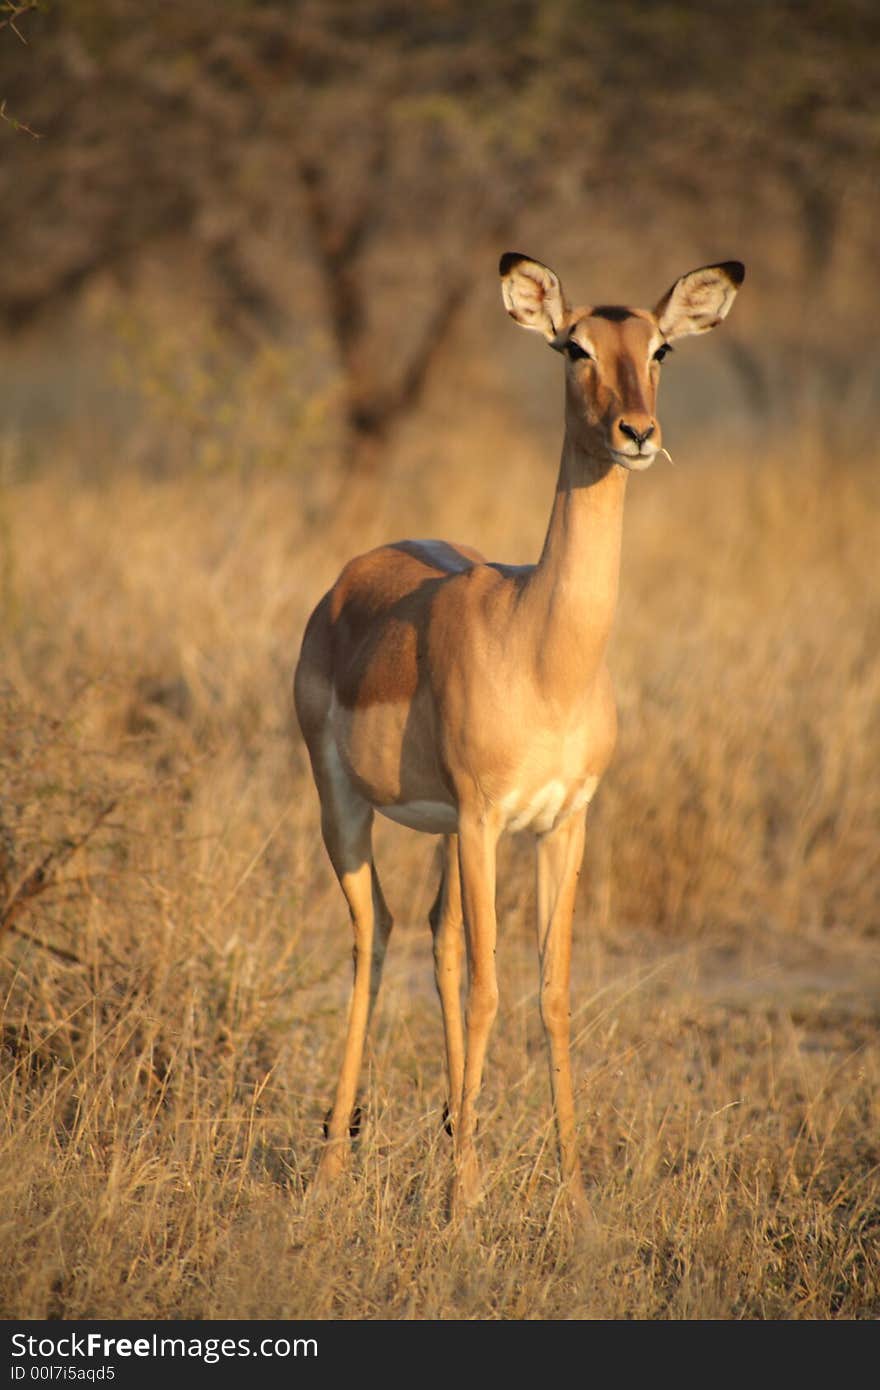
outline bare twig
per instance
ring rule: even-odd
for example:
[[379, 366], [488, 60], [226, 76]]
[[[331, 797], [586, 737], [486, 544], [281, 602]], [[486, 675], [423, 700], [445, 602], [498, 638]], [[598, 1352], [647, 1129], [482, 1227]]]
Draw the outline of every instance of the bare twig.
[[114, 799], [102, 806], [89, 825], [78, 837], [61, 841], [52, 847], [43, 858], [18, 884], [6, 898], [0, 909], [0, 935], [11, 926], [15, 917], [34, 899], [56, 884], [59, 870], [89, 839], [115, 808], [118, 802]]
[[[18, 21], [28, 14], [39, 9], [40, 0], [0, 0], [0, 14], [5, 15], [0, 21], [0, 30], [8, 27], [26, 47], [28, 41], [18, 27]], [[0, 118], [17, 132], [25, 132], [35, 139], [42, 139], [41, 135], [24, 122], [9, 114], [6, 109], [6, 98], [0, 100]]]
[[17, 132], [24, 132], [28, 134], [33, 138], [38, 140], [42, 138], [41, 134], [35, 131], [24, 122], [6, 112], [6, 99], [4, 98], [0, 103], [0, 118], [8, 124]]
[[49, 942], [13, 924], [9, 928], [10, 932], [52, 954], [65, 962], [82, 965], [83, 961], [73, 952]]
[[7, 17], [0, 21], [0, 30], [8, 26], [23, 44], [27, 45], [27, 41], [17, 26], [17, 21], [27, 14], [39, 8], [39, 0], [24, 0], [24, 3], [14, 3], [14, 0], [4, 0], [0, 5], [0, 13], [5, 13]]

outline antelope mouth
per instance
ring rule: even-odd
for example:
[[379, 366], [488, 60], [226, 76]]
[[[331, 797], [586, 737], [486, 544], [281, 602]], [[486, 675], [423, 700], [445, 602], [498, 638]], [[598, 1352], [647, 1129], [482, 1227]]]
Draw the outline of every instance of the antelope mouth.
[[644, 471], [652, 465], [659, 451], [656, 446], [650, 446], [636, 453], [628, 453], [613, 449], [611, 451], [615, 462], [630, 471]]

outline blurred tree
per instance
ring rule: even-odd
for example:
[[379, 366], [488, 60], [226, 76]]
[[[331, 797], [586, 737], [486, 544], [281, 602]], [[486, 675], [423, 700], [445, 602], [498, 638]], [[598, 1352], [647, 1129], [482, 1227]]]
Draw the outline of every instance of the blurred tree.
[[[813, 391], [816, 371], [837, 372], [826, 303], [821, 356], [812, 296], [824, 292], [844, 222], [870, 227], [877, 213], [880, 130], [873, 104], [880, 44], [880, 8], [866, 0], [714, 0], [710, 3], [573, 0], [425, 0], [417, 7], [405, 0], [199, 0], [147, 10], [135, 0], [73, 0], [27, 17], [38, 41], [14, 56], [0, 49], [0, 89], [46, 138], [9, 144], [0, 172], [7, 244], [28, 251], [0, 262], [0, 314], [8, 329], [22, 326], [100, 273], [126, 284], [150, 258], [213, 309], [219, 326], [248, 350], [261, 341], [314, 343], [316, 326], [324, 333], [327, 373], [340, 375], [348, 470], [371, 471], [396, 425], [416, 406], [476, 278], [482, 282], [515, 228], [539, 225], [593, 239], [599, 229], [640, 240], [662, 206], [676, 205], [700, 230], [709, 254], [730, 254], [730, 229], [780, 223], [781, 205], [798, 241], [781, 265], [788, 296], [774, 328], [787, 360], [730, 334], [727, 350], [755, 409], [788, 408], [787, 382]], [[851, 353], [858, 303], [840, 307], [842, 353]], [[876, 278], [867, 232], [855, 248]], [[792, 373], [789, 349], [803, 370]]]

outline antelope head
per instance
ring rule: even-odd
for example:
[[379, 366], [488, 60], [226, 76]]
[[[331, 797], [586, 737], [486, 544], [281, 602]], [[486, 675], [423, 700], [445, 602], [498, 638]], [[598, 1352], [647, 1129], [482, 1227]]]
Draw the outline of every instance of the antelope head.
[[542, 333], [549, 344], [566, 358], [566, 426], [569, 439], [589, 457], [606, 466], [612, 463], [637, 472], [648, 468], [662, 446], [661, 428], [655, 412], [661, 362], [679, 337], [707, 332], [717, 326], [728, 313], [746, 272], [738, 260], [699, 268], [680, 277], [652, 310], [610, 305], [570, 308], [557, 275], [548, 266], [513, 251], [501, 257], [502, 298], [510, 315], [522, 326]]

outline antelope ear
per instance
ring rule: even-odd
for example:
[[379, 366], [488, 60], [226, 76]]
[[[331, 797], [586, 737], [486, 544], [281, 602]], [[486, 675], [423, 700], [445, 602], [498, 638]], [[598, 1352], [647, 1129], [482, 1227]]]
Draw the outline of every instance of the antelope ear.
[[507, 252], [501, 258], [499, 269], [502, 281], [502, 297], [508, 313], [523, 327], [543, 333], [548, 342], [558, 335], [567, 308], [558, 276], [547, 266], [516, 252]]
[[654, 310], [661, 331], [667, 340], [706, 332], [717, 326], [727, 315], [745, 275], [745, 267], [739, 261], [730, 261], [697, 269], [682, 276], [663, 297]]

